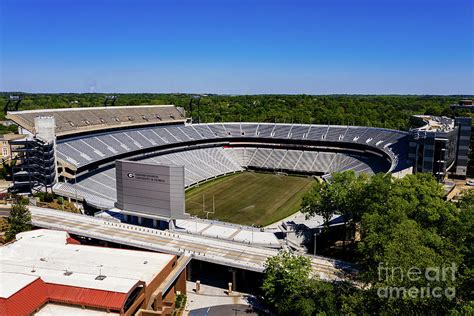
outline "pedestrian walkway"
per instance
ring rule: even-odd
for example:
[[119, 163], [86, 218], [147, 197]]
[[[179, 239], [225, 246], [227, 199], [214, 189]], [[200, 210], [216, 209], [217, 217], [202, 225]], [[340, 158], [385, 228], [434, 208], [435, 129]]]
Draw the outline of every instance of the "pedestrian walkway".
[[235, 305], [235, 304], [248, 306], [250, 308], [248, 301], [255, 298], [250, 294], [233, 291], [229, 296], [226, 289], [215, 287], [210, 285], [202, 284], [200, 286], [200, 291], [198, 295], [195, 291], [196, 286], [196, 282], [187, 281], [187, 298], [186, 311], [198, 310], [199, 309], [205, 309], [213, 306], [226, 305]]

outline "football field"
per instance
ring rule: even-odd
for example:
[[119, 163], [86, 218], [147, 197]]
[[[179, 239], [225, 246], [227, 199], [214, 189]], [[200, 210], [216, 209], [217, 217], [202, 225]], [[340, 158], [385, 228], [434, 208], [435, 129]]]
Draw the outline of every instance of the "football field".
[[186, 192], [186, 211], [192, 215], [204, 218], [217, 219], [222, 221], [247, 225], [258, 225], [265, 226], [287, 217], [299, 210], [302, 197], [311, 187], [315, 180], [307, 177], [288, 176], [265, 173], [243, 172], [217, 179], [190, 190]]

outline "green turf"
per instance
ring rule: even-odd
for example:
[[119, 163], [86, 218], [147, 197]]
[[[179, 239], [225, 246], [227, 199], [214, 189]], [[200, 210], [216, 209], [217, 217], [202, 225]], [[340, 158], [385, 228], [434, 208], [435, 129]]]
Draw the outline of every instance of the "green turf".
[[217, 219], [223, 221], [247, 225], [258, 225], [265, 226], [282, 219], [298, 211], [302, 197], [310, 188], [314, 180], [306, 177], [288, 176], [264, 173], [243, 172], [214, 180], [186, 192], [186, 209], [188, 213], [206, 219], [206, 214], [203, 210], [203, 197], [204, 196], [205, 211], [212, 212], [213, 196], [215, 200], [215, 213], [208, 215], [210, 219]]

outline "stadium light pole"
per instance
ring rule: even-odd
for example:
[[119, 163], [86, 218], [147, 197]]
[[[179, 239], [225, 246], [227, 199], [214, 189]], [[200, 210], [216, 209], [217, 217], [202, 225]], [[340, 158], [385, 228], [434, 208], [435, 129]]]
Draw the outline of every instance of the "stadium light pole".
[[116, 101], [118, 97], [115, 95], [107, 95], [105, 98], [104, 102], [104, 106], [105, 108], [108, 104], [108, 101], [111, 100], [111, 106], [114, 106], [115, 102]]
[[6, 114], [9, 109], [9, 107], [10, 103], [14, 103], [14, 110], [17, 111], [20, 103], [23, 99], [23, 96], [19, 95], [9, 95], [9, 97], [6, 104], [4, 106], [4, 113]]

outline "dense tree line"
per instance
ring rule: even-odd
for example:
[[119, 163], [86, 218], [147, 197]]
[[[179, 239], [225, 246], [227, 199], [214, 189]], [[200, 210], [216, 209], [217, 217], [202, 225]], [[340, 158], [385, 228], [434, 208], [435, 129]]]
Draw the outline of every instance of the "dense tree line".
[[[449, 106], [464, 98], [473, 98], [473, 96], [438, 96], [369, 95], [211, 95], [173, 94], [159, 94], [141, 93], [139, 94], [117, 94], [116, 106], [132, 105], [172, 104], [185, 108], [189, 117], [193, 117], [194, 122], [227, 122], [231, 121], [304, 123], [369, 126], [405, 130], [409, 129], [409, 116], [415, 114], [424, 114], [453, 116], [467, 116], [474, 117], [474, 114], [464, 110], [451, 110]], [[19, 110], [26, 110], [48, 108], [86, 107], [104, 106], [106, 94], [96, 93], [76, 94], [72, 93], [50, 94], [29, 94], [17, 92], [0, 92], [0, 104], [5, 105], [10, 95], [21, 95], [23, 99], [20, 104]], [[16, 127], [0, 125], [0, 135], [15, 131]], [[474, 175], [474, 154], [471, 152], [468, 170], [469, 174]], [[4, 113], [0, 111], [0, 120], [4, 120]], [[474, 137], [470, 144], [474, 144]]]
[[346, 215], [348, 224], [360, 224], [361, 239], [358, 243], [354, 256], [360, 271], [357, 275], [358, 284], [364, 285], [359, 288], [343, 283], [330, 283], [326, 285], [309, 275], [306, 259], [288, 254], [283, 254], [268, 261], [263, 291], [265, 299], [279, 315], [315, 315], [323, 312], [327, 314], [388, 314], [405, 315], [442, 314], [465, 315], [474, 313], [473, 274], [474, 191], [465, 194], [459, 203], [445, 201], [442, 186], [429, 174], [409, 175], [402, 179], [396, 179], [389, 175], [380, 174], [372, 177], [357, 176], [352, 172], [335, 175], [331, 184], [317, 183], [303, 202], [304, 210], [309, 216], [317, 214], [328, 219], [334, 213]]
[[[189, 94], [119, 94], [115, 105], [166, 104], [174, 104], [185, 108], [190, 116], [196, 121], [200, 118], [200, 122], [239, 121], [284, 122], [326, 124], [355, 125], [363, 125], [401, 129], [408, 129], [408, 117], [413, 114], [420, 114], [449, 115], [454, 113], [448, 108], [450, 104], [456, 103], [462, 96], [428, 96], [368, 95], [238, 95], [204, 95], [199, 98], [195, 98]], [[83, 107], [104, 105], [105, 94], [90, 93], [80, 94], [22, 94], [24, 99], [20, 104], [20, 110], [47, 108]], [[5, 104], [10, 93], [0, 93], [0, 104]], [[191, 112], [190, 104], [193, 100], [193, 111]], [[197, 109], [198, 102], [200, 106], [199, 116]]]

